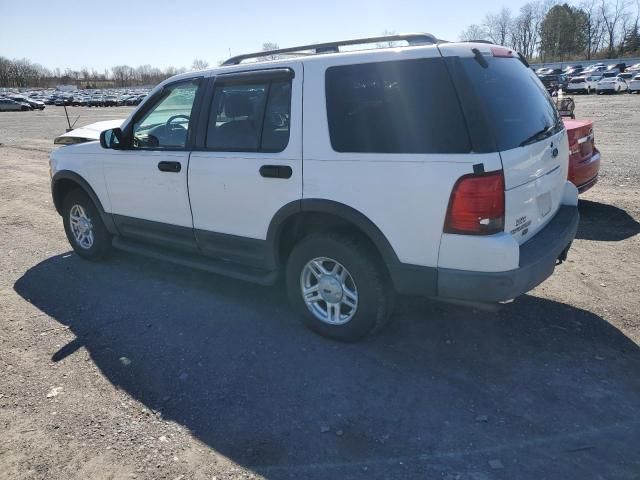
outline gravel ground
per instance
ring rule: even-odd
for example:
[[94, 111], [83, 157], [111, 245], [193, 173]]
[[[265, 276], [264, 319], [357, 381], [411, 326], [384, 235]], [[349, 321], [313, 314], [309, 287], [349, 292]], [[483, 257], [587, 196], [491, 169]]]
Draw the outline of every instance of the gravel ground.
[[[64, 130], [66, 120], [61, 107], [48, 107], [42, 112], [0, 113], [0, 361], [0, 478], [25, 479], [137, 478], [144, 479], [304, 478], [469, 479], [640, 479], [640, 295], [640, 171], [639, 167], [640, 95], [577, 97], [577, 116], [595, 119], [596, 142], [604, 156], [600, 182], [580, 200], [581, 226], [569, 258], [549, 280], [529, 294], [491, 313], [415, 299], [401, 298], [393, 324], [377, 336], [355, 345], [333, 343], [304, 330], [288, 307], [280, 288], [265, 288], [121, 253], [102, 264], [87, 263], [71, 253], [50, 198], [47, 159], [54, 136]], [[72, 108], [72, 118], [80, 114], [78, 125], [127, 116], [129, 108], [93, 109]]]

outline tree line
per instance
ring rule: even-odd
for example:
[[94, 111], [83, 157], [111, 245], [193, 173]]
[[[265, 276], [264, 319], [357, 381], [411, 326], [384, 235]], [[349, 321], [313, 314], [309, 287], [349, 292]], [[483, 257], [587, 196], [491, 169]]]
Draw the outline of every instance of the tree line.
[[640, 0], [592, 0], [583, 0], [579, 5], [572, 5], [554, 0], [534, 0], [522, 6], [516, 14], [504, 6], [499, 12], [486, 14], [482, 23], [469, 25], [460, 35], [460, 40], [488, 40], [517, 50], [530, 60], [544, 62], [584, 59], [599, 59], [629, 56], [640, 56]]
[[62, 84], [70, 84], [86, 88], [111, 86], [115, 87], [152, 86], [174, 75], [191, 70], [198, 70], [207, 68], [209, 64], [205, 61], [198, 59], [194, 60], [190, 69], [184, 68], [169, 67], [162, 69], [148, 65], [133, 67], [126, 65], [115, 66], [100, 72], [93, 69], [84, 68], [77, 70], [56, 68], [51, 70], [25, 59], [10, 59], [0, 56], [0, 87], [20, 88], [25, 87], [51, 87]]

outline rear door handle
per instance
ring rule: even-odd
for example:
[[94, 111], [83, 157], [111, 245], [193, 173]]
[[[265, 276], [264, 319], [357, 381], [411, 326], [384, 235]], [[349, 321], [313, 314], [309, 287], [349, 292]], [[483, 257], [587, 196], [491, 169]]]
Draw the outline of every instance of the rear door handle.
[[261, 176], [267, 178], [278, 178], [287, 179], [292, 176], [292, 171], [291, 167], [287, 166], [277, 165], [262, 165], [259, 171]]
[[171, 172], [176, 173], [181, 171], [181, 163], [176, 161], [162, 161], [158, 163], [158, 168], [160, 171], [167, 172]]

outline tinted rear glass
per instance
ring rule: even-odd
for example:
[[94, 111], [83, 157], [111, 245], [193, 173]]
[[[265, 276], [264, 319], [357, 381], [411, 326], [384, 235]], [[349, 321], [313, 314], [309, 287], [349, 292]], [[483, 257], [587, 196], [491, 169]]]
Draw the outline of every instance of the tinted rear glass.
[[552, 134], [562, 129], [562, 123], [555, 107], [545, 89], [534, 73], [517, 59], [483, 56], [488, 64], [485, 69], [473, 58], [463, 58], [459, 60], [466, 78], [459, 80], [461, 88], [471, 89], [472, 94], [464, 97], [478, 102], [489, 131], [494, 136], [496, 150], [503, 151], [518, 147], [524, 141], [547, 127], [551, 127], [548, 134]]
[[461, 108], [445, 65], [441, 58], [434, 58], [361, 64], [328, 68], [326, 72], [326, 96], [328, 121], [331, 143], [334, 150], [340, 152], [391, 153], [468, 153], [471, 147]]

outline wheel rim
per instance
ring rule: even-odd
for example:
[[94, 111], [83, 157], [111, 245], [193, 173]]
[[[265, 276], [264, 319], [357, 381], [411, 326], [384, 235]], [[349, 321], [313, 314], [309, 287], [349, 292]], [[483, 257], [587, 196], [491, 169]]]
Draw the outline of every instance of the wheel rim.
[[74, 239], [77, 245], [84, 249], [90, 249], [94, 242], [94, 236], [92, 222], [83, 206], [76, 204], [70, 209], [69, 218], [71, 231]]
[[313, 259], [306, 264], [302, 270], [300, 280], [301, 294], [308, 309], [318, 320], [331, 325], [342, 325], [348, 323], [354, 316], [358, 307], [358, 293], [356, 285], [349, 271], [341, 264], [335, 260], [325, 257], [319, 257]]

